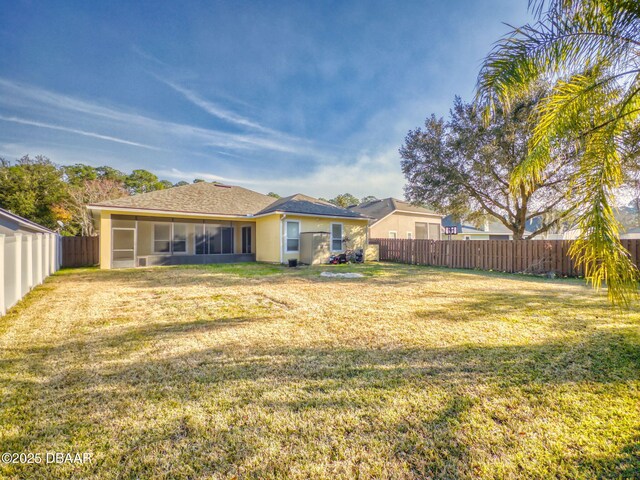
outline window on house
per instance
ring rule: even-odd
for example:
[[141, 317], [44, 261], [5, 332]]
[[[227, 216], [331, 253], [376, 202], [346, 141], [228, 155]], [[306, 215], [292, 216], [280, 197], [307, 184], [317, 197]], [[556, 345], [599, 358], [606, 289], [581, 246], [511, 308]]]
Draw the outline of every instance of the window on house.
[[340, 223], [333, 223], [331, 226], [331, 251], [339, 251], [343, 250], [343, 225]]
[[429, 238], [428, 233], [428, 224], [426, 223], [420, 222], [416, 222], [415, 227], [415, 239], [427, 239]]
[[428, 224], [429, 234], [429, 239], [436, 240], [440, 240], [441, 238], [441, 224], [430, 223]]
[[286, 221], [286, 252], [299, 252], [300, 223], [296, 221]]
[[396, 239], [397, 237], [397, 232], [393, 231], [389, 231], [388, 238], [391, 239]]
[[175, 253], [186, 253], [187, 249], [187, 225], [182, 223], [173, 223], [173, 230], [172, 251]]
[[158, 223], [154, 225], [154, 238], [153, 243], [154, 253], [171, 253], [171, 223]]
[[407, 239], [413, 239], [413, 233], [411, 232], [407, 232]]

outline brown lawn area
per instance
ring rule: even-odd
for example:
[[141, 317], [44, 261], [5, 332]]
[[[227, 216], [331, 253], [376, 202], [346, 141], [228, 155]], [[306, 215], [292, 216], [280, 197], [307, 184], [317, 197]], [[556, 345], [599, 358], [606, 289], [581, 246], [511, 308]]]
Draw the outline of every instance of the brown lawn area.
[[[53, 276], [0, 321], [0, 444], [3, 452], [42, 453], [43, 464], [23, 465], [0, 463], [0, 478], [394, 478], [640, 478], [640, 309], [616, 310], [578, 280], [551, 280], [501, 274], [391, 265], [322, 267], [334, 271], [359, 271], [367, 276], [361, 279], [328, 279], [317, 276], [322, 269], [249, 264], [229, 266], [181, 267], [119, 271], [67, 270]], [[91, 453], [91, 463], [44, 465], [45, 452]]]

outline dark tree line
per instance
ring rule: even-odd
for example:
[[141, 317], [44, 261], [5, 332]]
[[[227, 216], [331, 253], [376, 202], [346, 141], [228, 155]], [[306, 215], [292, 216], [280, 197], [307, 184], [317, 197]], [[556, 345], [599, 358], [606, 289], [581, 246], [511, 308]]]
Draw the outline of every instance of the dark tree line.
[[[128, 174], [108, 166], [95, 167], [84, 164], [61, 166], [55, 164], [42, 154], [34, 157], [27, 155], [13, 162], [0, 158], [0, 207], [54, 230], [69, 235], [90, 235], [94, 233], [91, 219], [84, 205], [124, 196], [164, 189], [189, 184], [183, 181], [176, 183], [159, 179], [154, 173], [141, 169], [137, 169]], [[197, 179], [193, 183], [205, 180]], [[62, 222], [63, 228], [57, 223]]]

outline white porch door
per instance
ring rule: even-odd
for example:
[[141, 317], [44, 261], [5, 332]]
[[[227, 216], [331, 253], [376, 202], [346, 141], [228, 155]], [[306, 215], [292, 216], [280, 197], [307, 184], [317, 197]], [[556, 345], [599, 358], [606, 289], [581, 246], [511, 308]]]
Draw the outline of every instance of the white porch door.
[[111, 261], [112, 268], [130, 268], [135, 267], [136, 249], [136, 228], [112, 228], [112, 263]]

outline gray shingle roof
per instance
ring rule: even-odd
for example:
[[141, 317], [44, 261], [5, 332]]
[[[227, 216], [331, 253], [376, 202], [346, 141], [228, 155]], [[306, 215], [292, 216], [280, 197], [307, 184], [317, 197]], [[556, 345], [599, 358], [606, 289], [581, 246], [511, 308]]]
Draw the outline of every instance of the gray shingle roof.
[[458, 234], [486, 234], [511, 235], [514, 233], [498, 220], [489, 221], [484, 227], [478, 227], [455, 220], [451, 215], [450, 215], [442, 219], [442, 225], [446, 227], [449, 226], [458, 226]]
[[288, 197], [281, 198], [259, 212], [257, 214], [264, 214], [278, 211], [281, 212], [306, 214], [324, 216], [330, 216], [356, 218], [367, 218], [358, 212], [342, 208], [321, 200], [301, 194], [296, 194]]
[[373, 218], [379, 220], [397, 210], [426, 214], [440, 215], [434, 211], [423, 207], [413, 205], [407, 202], [392, 198], [386, 198], [384, 199], [376, 200], [349, 207], [350, 210]]
[[274, 202], [272, 197], [241, 187], [203, 182], [165, 189], [116, 199], [93, 204], [93, 206], [172, 211], [178, 212], [245, 216], [256, 213]]

